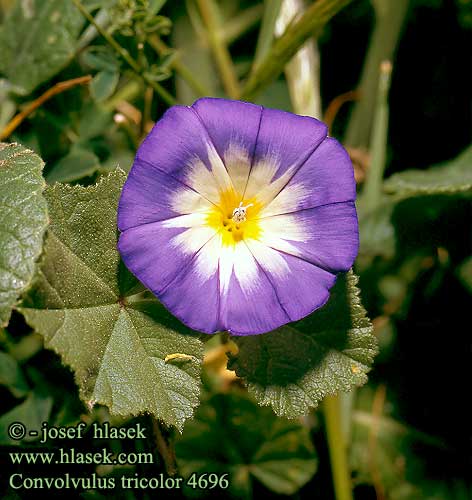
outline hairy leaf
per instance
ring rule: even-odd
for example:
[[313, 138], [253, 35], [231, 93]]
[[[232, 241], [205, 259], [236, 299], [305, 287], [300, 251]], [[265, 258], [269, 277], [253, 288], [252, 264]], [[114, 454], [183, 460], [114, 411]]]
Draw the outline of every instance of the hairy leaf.
[[[90, 407], [97, 403], [109, 406], [111, 413], [125, 416], [148, 412], [167, 423], [181, 429], [186, 418], [191, 417], [199, 397], [199, 380], [202, 351], [201, 342], [167, 313], [155, 300], [136, 293], [142, 289], [121, 262], [116, 247], [117, 236], [116, 221], [117, 202], [125, 177], [124, 171], [116, 171], [103, 178], [99, 183], [88, 188], [56, 184], [46, 190], [51, 217], [51, 224], [47, 236], [44, 256], [38, 277], [32, 290], [21, 309], [28, 323], [44, 336], [46, 345], [60, 354], [64, 362], [74, 369], [82, 397]], [[187, 358], [178, 363], [166, 363], [165, 357], [175, 353], [187, 354]]]
[[10, 81], [18, 87], [19, 93], [28, 94], [63, 68], [74, 54], [76, 43], [76, 39], [83, 23], [83, 17], [71, 1], [57, 0], [30, 0], [16, 2], [0, 29], [0, 72], [5, 74]]
[[385, 190], [390, 193], [396, 193], [408, 196], [419, 195], [442, 194], [451, 194], [465, 192], [472, 192], [472, 144], [453, 160], [433, 166], [426, 170], [410, 170], [395, 174], [385, 181], [384, 186]]
[[372, 332], [372, 326], [360, 301], [357, 286], [357, 277], [350, 271], [345, 276], [340, 276], [332, 290], [330, 299], [326, 306], [298, 323], [294, 327], [286, 326], [267, 334], [258, 336], [233, 338], [240, 348], [238, 355], [230, 357], [229, 368], [235, 370], [237, 375], [243, 378], [247, 384], [249, 391], [261, 405], [271, 405], [277, 415], [293, 418], [306, 414], [310, 408], [316, 407], [326, 395], [349, 390], [366, 382], [369, 369], [376, 351], [376, 342]]
[[22, 290], [29, 285], [35, 270], [35, 261], [41, 253], [44, 232], [47, 225], [47, 204], [42, 194], [45, 184], [42, 175], [43, 162], [36, 154], [17, 144], [0, 144], [0, 325], [5, 325], [9, 321], [11, 310]]
[[252, 481], [255, 478], [276, 493], [289, 495], [293, 494], [313, 476], [317, 467], [317, 458], [307, 429], [298, 423], [277, 418], [270, 410], [259, 407], [242, 394], [233, 393], [228, 395], [215, 395], [198, 410], [195, 420], [188, 423], [183, 435], [176, 445], [179, 469], [185, 478], [194, 473], [216, 473], [229, 475], [230, 492], [239, 497], [251, 498]]

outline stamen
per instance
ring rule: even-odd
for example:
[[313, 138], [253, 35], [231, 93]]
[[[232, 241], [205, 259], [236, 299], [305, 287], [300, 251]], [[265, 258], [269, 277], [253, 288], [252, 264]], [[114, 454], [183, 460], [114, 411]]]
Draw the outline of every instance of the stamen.
[[242, 201], [239, 203], [239, 207], [235, 208], [233, 211], [232, 216], [232, 220], [237, 223], [244, 222], [246, 221], [246, 210], [253, 205], [252, 203], [246, 206], [243, 206], [243, 202]]

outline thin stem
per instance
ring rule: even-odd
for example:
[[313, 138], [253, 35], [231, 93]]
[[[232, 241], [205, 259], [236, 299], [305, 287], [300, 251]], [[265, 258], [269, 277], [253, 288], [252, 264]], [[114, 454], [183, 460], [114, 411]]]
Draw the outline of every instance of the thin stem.
[[220, 35], [221, 31], [219, 27], [216, 12], [217, 7], [212, 0], [196, 0], [198, 4], [202, 19], [205, 25], [208, 36], [209, 43], [214, 55], [215, 61], [219, 71], [225, 92], [232, 98], [237, 99], [240, 93], [239, 86], [234, 67], [227, 47], [223, 39]]
[[364, 188], [362, 196], [367, 211], [374, 209], [379, 203], [381, 198], [383, 177], [386, 164], [386, 155], [389, 111], [388, 104], [388, 94], [390, 86], [392, 66], [389, 61], [384, 61], [380, 66], [380, 76], [377, 94], [377, 105], [375, 111], [373, 123], [373, 130], [371, 144], [371, 162]]
[[331, 132], [334, 121], [339, 111], [343, 104], [350, 102], [355, 101], [359, 99], [359, 92], [355, 90], [351, 90], [339, 95], [332, 100], [329, 104], [324, 114], [323, 120], [326, 124]]
[[378, 467], [376, 454], [377, 450], [378, 438], [381, 418], [383, 414], [386, 398], [386, 386], [382, 384], [378, 386], [378, 387], [375, 393], [372, 408], [373, 425], [371, 427], [368, 440], [369, 460], [369, 467], [376, 492], [377, 500], [385, 500], [385, 491], [382, 482], [382, 478]]
[[[94, 25], [90, 24], [84, 31], [81, 35], [77, 43], [76, 48], [76, 54], [82, 50], [90, 44], [98, 34], [98, 33]], [[94, 19], [96, 24], [100, 25], [105, 30], [110, 23], [110, 19], [106, 8], [101, 8], [95, 16]]]
[[376, 102], [376, 93], [379, 75], [378, 70], [380, 63], [384, 60], [394, 61], [395, 52], [409, 8], [410, 0], [372, 0], [375, 10], [375, 25], [362, 71], [359, 87], [360, 99], [355, 105], [347, 128], [344, 141], [347, 145], [358, 148], [367, 148], [373, 128], [373, 119]]
[[343, 433], [339, 398], [335, 396], [327, 396], [323, 403], [323, 407], [325, 419], [325, 425], [330, 456], [335, 496], [336, 500], [353, 500], [350, 472], [346, 454], [346, 447]]
[[253, 64], [255, 69], [259, 65], [262, 60], [266, 57], [270, 50], [274, 38], [275, 26], [282, 2], [282, 0], [264, 0], [264, 12], [257, 42], [255, 55]]
[[[171, 62], [170, 66], [192, 89], [195, 93], [201, 96], [207, 96], [211, 95], [211, 92], [193, 76], [192, 72], [184, 65], [180, 59], [180, 55], [178, 54]], [[171, 49], [156, 35], [152, 35], [148, 40], [149, 45], [161, 56], [166, 55]]]
[[344, 7], [349, 4], [353, 0], [318, 0], [308, 8], [298, 21], [291, 23], [284, 34], [274, 42], [270, 51], [257, 67], [253, 70], [242, 92], [242, 99], [246, 100], [250, 100], [267, 85], [280, 75], [286, 64], [295, 54], [307, 39], [313, 36], [317, 37], [330, 19]]
[[173, 96], [165, 89], [146, 74], [138, 63], [138, 62], [134, 60], [127, 50], [123, 47], [108, 33], [98, 24], [94, 18], [83, 5], [80, 0], [72, 0], [76, 6], [91, 24], [95, 27], [97, 31], [118, 54], [130, 67], [136, 75], [142, 79], [155, 90], [158, 95], [170, 106], [174, 105], [176, 102]]
[[21, 112], [14, 116], [11, 120], [0, 133], [0, 140], [7, 139], [25, 119], [45, 102], [54, 96], [78, 85], [88, 84], [92, 79], [91, 75], [85, 75], [87, 76], [80, 77], [65, 81], [56, 84], [45, 92], [39, 97], [25, 107]]
[[229, 46], [260, 21], [264, 9], [262, 4], [258, 4], [247, 8], [226, 22], [221, 32], [221, 36], [226, 44]]
[[169, 441], [165, 435], [166, 433], [164, 427], [160, 424], [158, 420], [152, 417], [153, 429], [156, 442], [156, 446], [159, 453], [163, 460], [166, 472], [169, 476], [173, 476], [177, 475], [178, 471], [178, 467], [176, 461], [175, 449], [173, 445]]

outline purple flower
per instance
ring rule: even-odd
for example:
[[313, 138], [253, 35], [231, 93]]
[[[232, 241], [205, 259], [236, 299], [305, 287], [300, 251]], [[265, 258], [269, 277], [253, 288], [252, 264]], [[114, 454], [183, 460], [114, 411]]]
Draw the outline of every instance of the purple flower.
[[318, 120], [242, 102], [203, 97], [190, 107], [176, 106], [169, 109], [141, 145], [121, 195], [118, 212], [118, 226], [121, 232], [118, 247], [125, 264], [160, 300], [174, 315], [191, 328], [208, 333], [226, 330], [235, 335], [260, 334], [302, 318], [326, 303], [337, 274], [351, 267], [358, 252], [358, 226], [354, 201], [356, 193], [352, 167], [348, 154], [336, 140], [327, 137], [327, 127]]

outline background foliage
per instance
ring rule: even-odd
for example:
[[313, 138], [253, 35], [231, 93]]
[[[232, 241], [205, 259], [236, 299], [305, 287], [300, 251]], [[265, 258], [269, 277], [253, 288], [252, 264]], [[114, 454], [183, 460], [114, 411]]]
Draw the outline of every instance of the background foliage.
[[[0, 0], [0, 265], [0, 493], [20, 499], [28, 493], [11, 491], [4, 480], [12, 469], [8, 451], [44, 449], [32, 438], [14, 442], [6, 431], [12, 420], [38, 430], [44, 421], [52, 425], [104, 422], [131, 427], [138, 422], [153, 432], [148, 441], [109, 441], [111, 452], [151, 451], [159, 464], [124, 466], [81, 466], [73, 474], [151, 476], [211, 471], [230, 474], [228, 497], [344, 498], [338, 479], [332, 487], [331, 473], [337, 471], [333, 425], [348, 454], [343, 468], [355, 499], [469, 499], [470, 417], [464, 395], [470, 360], [470, 305], [472, 290], [472, 128], [469, 61], [472, 5], [468, 0], [319, 0], [307, 3], [273, 0], [189, 0], [175, 3], [162, 0]], [[125, 269], [116, 250], [116, 203], [139, 142], [173, 102], [189, 104], [202, 95], [240, 98], [302, 114], [323, 114], [333, 134], [348, 147], [356, 170], [361, 247], [354, 271], [339, 278], [328, 304], [313, 316], [269, 334], [246, 338], [210, 337], [191, 332], [172, 317]], [[153, 491], [68, 491], [78, 497], [149, 498]], [[32, 477], [71, 473], [71, 466], [37, 466], [20, 469]], [[222, 496], [222, 491], [159, 490], [159, 494], [185, 497]], [[91, 452], [104, 446], [87, 434], [85, 439], [70, 444]], [[46, 444], [52, 450], [64, 445], [58, 440]], [[310, 69], [308, 76], [300, 70], [302, 63]]]

